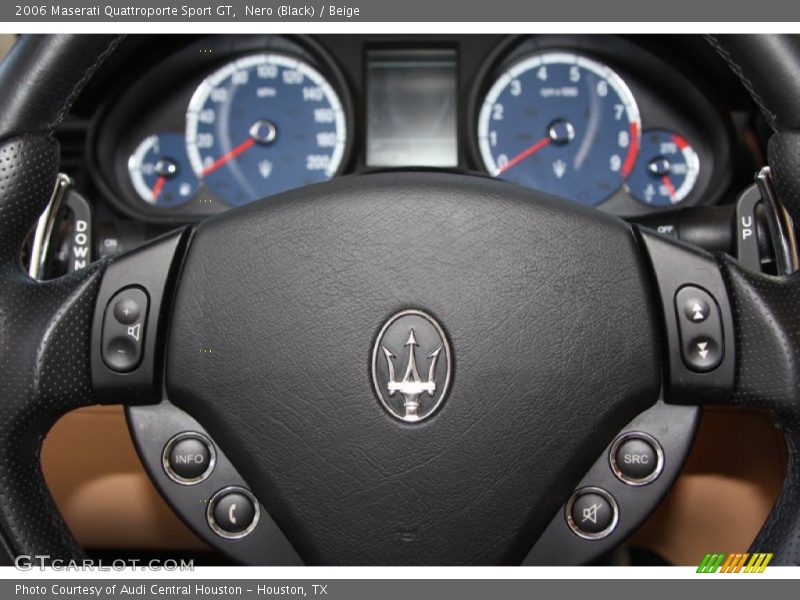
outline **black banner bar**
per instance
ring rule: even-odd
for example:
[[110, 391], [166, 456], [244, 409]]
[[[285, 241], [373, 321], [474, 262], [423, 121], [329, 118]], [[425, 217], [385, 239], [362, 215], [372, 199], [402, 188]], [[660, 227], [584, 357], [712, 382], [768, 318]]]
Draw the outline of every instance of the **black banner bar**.
[[542, 580], [538, 579], [516, 580], [380, 580], [303, 579], [293, 580], [186, 580], [125, 580], [87, 579], [0, 581], [0, 597], [7, 599], [85, 600], [91, 598], [106, 600], [254, 600], [267, 599], [294, 600], [308, 599], [325, 600], [421, 600], [432, 599], [485, 600], [489, 598], [508, 600], [540, 598], [645, 598], [655, 600], [709, 596], [733, 600], [758, 597], [768, 598], [793, 597], [797, 590], [797, 581], [767, 578], [762, 575], [736, 576], [706, 575], [691, 579], [646, 580]]
[[429, 0], [356, 0], [304, 2], [300, 1], [226, 0], [211, 2], [200, 0], [119, 0], [104, 2], [85, 0], [66, 0], [47, 2], [31, 0], [0, 2], [0, 22], [41, 22], [443, 22], [686, 22], [735, 23], [772, 22], [788, 23], [800, 21], [800, 3], [783, 0], [762, 0], [755, 2], [740, 0], [671, 0], [667, 2], [644, 2], [640, 0], [531, 0], [527, 1], [513, 0], [447, 0], [436, 2]]

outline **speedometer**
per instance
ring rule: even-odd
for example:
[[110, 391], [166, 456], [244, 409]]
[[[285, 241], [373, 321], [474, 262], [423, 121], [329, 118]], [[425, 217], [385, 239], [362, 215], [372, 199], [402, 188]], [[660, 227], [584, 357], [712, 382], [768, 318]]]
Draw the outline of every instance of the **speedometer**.
[[204, 80], [193, 95], [187, 114], [187, 151], [193, 170], [206, 187], [228, 204], [236, 206], [307, 184], [322, 182], [335, 175], [343, 161], [347, 135], [345, 114], [340, 100], [330, 83], [307, 62], [280, 53], [265, 53], [243, 57], [222, 67]]
[[493, 176], [559, 195], [589, 206], [600, 204], [620, 188], [632, 170], [636, 160], [641, 134], [640, 116], [634, 97], [624, 81], [609, 67], [584, 56], [566, 52], [547, 52], [530, 56], [514, 64], [499, 76], [486, 94], [478, 116], [478, 144], [485, 168]]

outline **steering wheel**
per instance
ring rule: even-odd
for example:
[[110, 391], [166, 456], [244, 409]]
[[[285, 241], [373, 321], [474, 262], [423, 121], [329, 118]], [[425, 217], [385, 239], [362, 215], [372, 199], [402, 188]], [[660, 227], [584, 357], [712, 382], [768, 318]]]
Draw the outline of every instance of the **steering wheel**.
[[[800, 275], [770, 276], [748, 271], [726, 255], [715, 256], [547, 194], [476, 176], [408, 172], [343, 177], [229, 211], [151, 243], [143, 249], [51, 281], [32, 281], [20, 267], [20, 250], [31, 227], [50, 198], [58, 170], [59, 148], [53, 132], [84, 85], [121, 41], [116, 36], [31, 36], [18, 42], [0, 70], [0, 358], [4, 386], [0, 434], [0, 530], [7, 555], [46, 555], [69, 560], [83, 553], [60, 516], [44, 483], [39, 461], [42, 440], [53, 423], [68, 410], [98, 402], [157, 403], [164, 395], [206, 427], [305, 562], [316, 564], [518, 564], [615, 434], [662, 395], [669, 402], [733, 405], [771, 410], [786, 435], [791, 459], [783, 489], [753, 547], [774, 553], [773, 564], [800, 564]], [[800, 219], [800, 42], [776, 35], [709, 38], [736, 71], [775, 131], [768, 150], [776, 187], [797, 223]], [[703, 324], [692, 323], [681, 307], [686, 292], [708, 303]], [[133, 321], [115, 311], [121, 297], [141, 312], [134, 340], [122, 339]]]

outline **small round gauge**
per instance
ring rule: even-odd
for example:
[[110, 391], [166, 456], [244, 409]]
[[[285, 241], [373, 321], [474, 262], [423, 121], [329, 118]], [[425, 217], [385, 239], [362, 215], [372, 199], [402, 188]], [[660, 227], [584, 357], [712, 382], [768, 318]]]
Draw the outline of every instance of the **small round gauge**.
[[198, 189], [198, 181], [191, 167], [187, 156], [184, 135], [175, 133], [163, 133], [149, 136], [140, 143], [128, 160], [128, 169], [134, 189], [145, 202], [162, 207], [172, 207], [177, 206], [191, 199]]
[[639, 146], [641, 126], [638, 108], [631, 92], [624, 82], [611, 68], [584, 56], [565, 52], [548, 52], [527, 57], [514, 64], [499, 76], [486, 95], [478, 116], [478, 143], [484, 166], [491, 175], [561, 196], [589, 206], [600, 204], [618, 190], [633, 169]]
[[662, 207], [677, 204], [684, 200], [694, 187], [699, 173], [699, 159], [697, 154], [683, 137], [671, 131], [658, 129], [645, 130], [642, 136], [641, 148], [636, 165], [627, 182], [627, 186], [631, 194], [638, 200], [649, 205]]
[[308, 63], [282, 54], [268, 53], [247, 56], [225, 65], [202, 82], [192, 97], [187, 114], [187, 150], [194, 171], [215, 194], [228, 204], [237, 206], [290, 189], [327, 180], [337, 172], [343, 160], [347, 136], [345, 114], [340, 100], [330, 83]]

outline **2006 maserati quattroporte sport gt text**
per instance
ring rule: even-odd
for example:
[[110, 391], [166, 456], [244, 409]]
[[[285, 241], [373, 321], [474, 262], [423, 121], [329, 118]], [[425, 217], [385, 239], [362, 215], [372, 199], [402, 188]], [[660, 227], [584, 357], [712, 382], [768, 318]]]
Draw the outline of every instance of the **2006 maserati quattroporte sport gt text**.
[[0, 531], [6, 564], [105, 558], [183, 558], [205, 564], [312, 565], [698, 565], [713, 552], [739, 552], [756, 566], [800, 563], [800, 281], [794, 224], [800, 215], [800, 40], [790, 36], [434, 35], [76, 35], [4, 36], [7, 54], [0, 67], [0, 486]]

